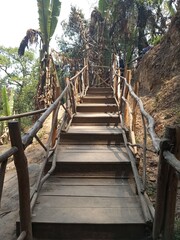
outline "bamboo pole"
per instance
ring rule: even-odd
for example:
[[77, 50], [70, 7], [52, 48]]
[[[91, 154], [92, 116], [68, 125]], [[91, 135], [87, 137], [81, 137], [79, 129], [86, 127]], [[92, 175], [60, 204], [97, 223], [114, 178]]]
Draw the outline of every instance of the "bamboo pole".
[[30, 190], [29, 177], [27, 161], [26, 157], [24, 153], [24, 150], [21, 138], [20, 129], [19, 123], [17, 121], [13, 121], [8, 123], [9, 130], [11, 142], [12, 147], [17, 147], [18, 151], [14, 154], [14, 161], [16, 168], [18, 180], [19, 197], [20, 217], [20, 232], [26, 231], [26, 237], [23, 239], [28, 240], [32, 240], [32, 228], [31, 221], [30, 200]]

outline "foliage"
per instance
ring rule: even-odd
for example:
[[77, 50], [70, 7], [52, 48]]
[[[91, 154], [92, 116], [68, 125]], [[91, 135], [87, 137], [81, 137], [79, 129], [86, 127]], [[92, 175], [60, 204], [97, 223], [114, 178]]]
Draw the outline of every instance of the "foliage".
[[2, 101], [3, 109], [2, 114], [5, 116], [9, 116], [11, 113], [10, 104], [8, 103], [10, 103], [8, 98], [7, 91], [6, 87], [4, 86], [2, 89]]
[[[40, 70], [39, 81], [36, 94], [35, 105], [36, 105], [36, 109], [39, 109], [44, 107], [50, 104], [54, 99], [55, 92], [54, 92], [57, 81], [56, 77], [54, 79], [54, 70], [52, 72], [51, 69], [56, 69], [49, 53], [49, 47], [50, 41], [55, 31], [58, 22], [58, 18], [60, 14], [61, 4], [62, 3], [58, 0], [37, 0], [39, 18], [40, 34], [42, 43], [42, 47], [40, 50]], [[55, 74], [55, 76], [57, 76], [57, 74]]]
[[[32, 111], [34, 108], [34, 97], [36, 92], [37, 82], [39, 71], [38, 62], [33, 52], [27, 51], [24, 56], [20, 58], [17, 53], [17, 48], [6, 48], [1, 46], [0, 49], [0, 89], [3, 89], [3, 94], [0, 101], [0, 115], [8, 115], [14, 113], [18, 114], [23, 112]], [[8, 106], [7, 102], [10, 104], [11, 110], [10, 112], [7, 107], [5, 113], [5, 107], [2, 106]], [[5, 96], [5, 89], [7, 89]], [[1, 95], [1, 90], [0, 93]]]
[[[172, 11], [176, 11], [174, 1], [162, 0], [150, 0], [146, 1], [138, 0], [130, 0], [126, 1], [122, 0], [117, 0], [113, 1], [107, 0], [99, 0], [99, 9], [102, 15], [105, 19], [107, 25], [109, 29], [109, 33], [111, 45], [111, 52], [119, 53], [120, 50], [124, 55], [126, 62], [131, 61], [134, 55], [141, 54], [142, 49], [151, 43], [157, 44], [156, 40], [162, 38], [167, 30], [167, 24], [170, 17], [175, 13]], [[166, 7], [169, 6], [169, 8]]]
[[58, 39], [58, 45], [62, 54], [68, 58], [75, 59], [80, 59], [81, 62], [83, 62], [84, 52], [85, 46], [87, 39], [86, 32], [87, 26], [87, 22], [84, 17], [82, 10], [78, 9], [75, 7], [71, 6], [71, 9], [68, 22], [62, 21], [62, 26], [64, 33], [62, 37]]
[[62, 3], [58, 0], [37, 0], [39, 17], [39, 22], [40, 30], [42, 38], [43, 46], [43, 51], [49, 52], [49, 44], [52, 37], [56, 28], [58, 22], [58, 18], [60, 14], [61, 4]]

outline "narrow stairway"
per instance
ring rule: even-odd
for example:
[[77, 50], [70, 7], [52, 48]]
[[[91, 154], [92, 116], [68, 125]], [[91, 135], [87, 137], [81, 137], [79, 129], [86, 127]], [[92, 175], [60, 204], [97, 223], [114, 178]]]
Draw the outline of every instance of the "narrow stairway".
[[61, 140], [58, 147], [57, 162], [55, 171], [43, 186], [34, 209], [32, 217], [33, 234], [34, 239], [83, 240], [141, 240], [146, 239], [146, 226], [138, 196], [136, 194], [136, 190], [130, 162], [129, 158], [123, 143], [122, 131], [120, 126], [116, 103], [111, 88], [90, 88], [81, 102], [77, 107], [77, 112], [68, 131], [61, 133]]

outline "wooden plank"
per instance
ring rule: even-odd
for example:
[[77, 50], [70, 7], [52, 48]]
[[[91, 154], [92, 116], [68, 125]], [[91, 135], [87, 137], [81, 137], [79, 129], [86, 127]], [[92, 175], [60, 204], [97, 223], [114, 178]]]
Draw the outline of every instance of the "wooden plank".
[[32, 216], [32, 222], [56, 223], [64, 223], [62, 224], [69, 223], [73, 223], [78, 224], [76, 223], [97, 224], [132, 224], [132, 223], [137, 224], [144, 223], [144, 219], [142, 215], [141, 210], [140, 208], [110, 208], [112, 207], [106, 208], [45, 208], [37, 207], [36, 210], [36, 214]]
[[129, 185], [130, 180], [118, 178], [111, 178], [107, 179], [99, 178], [83, 178], [79, 177], [73, 178], [69, 178], [54, 176], [53, 176], [48, 179], [48, 180], [51, 184], [56, 183], [58, 183], [58, 185], [68, 185], [72, 186], [76, 185], [80, 186], [82, 185], [97, 186], [97, 185], [101, 186], [105, 185], [106, 186], [110, 186], [114, 185], [116, 186]]
[[119, 198], [111, 197], [113, 198], [101, 197], [70, 197], [64, 196], [47, 196], [41, 195], [43, 196], [39, 196], [38, 201], [38, 208], [41, 203], [41, 208], [91, 208], [140, 208], [139, 198], [135, 197], [127, 197]]
[[91, 106], [98, 107], [102, 107], [106, 106], [111, 107], [117, 107], [117, 104], [105, 103], [80, 103], [80, 104], [76, 106], [81, 107], [81, 106], [84, 107], [93, 107]]
[[76, 117], [82, 117], [86, 118], [95, 117], [107, 117], [116, 118], [120, 116], [116, 113], [112, 113], [112, 112], [107, 113], [99, 112], [101, 113], [95, 112], [91, 112], [93, 113], [88, 112], [88, 113], [81, 112], [77, 112], [75, 116]]
[[118, 134], [122, 133], [122, 132], [121, 128], [120, 128], [116, 126], [70, 126], [69, 131], [68, 129], [68, 133], [78, 133], [85, 134], [89, 133], [92, 134], [96, 133], [97, 134]]
[[98, 152], [108, 152], [110, 151], [114, 153], [118, 152], [122, 152], [123, 154], [127, 154], [127, 151], [124, 145], [119, 146], [113, 145], [82, 145], [78, 145], [74, 144], [76, 145], [59, 145], [58, 147], [58, 151], [67, 152]]
[[124, 176], [122, 173], [120, 173], [113, 171], [99, 171], [95, 172], [67, 172], [69, 173], [65, 172], [61, 172], [58, 174], [57, 172], [55, 176], [70, 178], [72, 177], [74, 178], [78, 177], [77, 178], [81, 177], [82, 178], [101, 178], [105, 179], [114, 178], [116, 179], [117, 178], [129, 179], [129, 175], [125, 174]]
[[132, 190], [129, 186], [120, 186], [122, 187], [116, 186], [62, 186], [57, 184], [45, 183], [42, 189], [41, 194], [42, 195], [47, 195], [75, 196], [93, 196], [98, 197], [96, 196], [113, 197], [127, 197], [134, 196], [134, 192]]
[[58, 151], [57, 156], [57, 162], [86, 162], [103, 163], [117, 163], [124, 162], [128, 163], [130, 162], [128, 156], [125, 154], [121, 153], [117, 153], [115, 154], [111, 152], [89, 152], [72, 152], [74, 151], [68, 152], [64, 152]]

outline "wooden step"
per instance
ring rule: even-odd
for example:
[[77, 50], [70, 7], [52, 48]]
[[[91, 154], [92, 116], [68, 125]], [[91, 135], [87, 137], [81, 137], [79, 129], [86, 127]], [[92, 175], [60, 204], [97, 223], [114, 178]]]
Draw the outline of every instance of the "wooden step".
[[[98, 145], [100, 146], [92, 145], [58, 145], [58, 151], [56, 164], [56, 168], [54, 174], [59, 173], [61, 176], [62, 172], [64, 175], [68, 173], [75, 174], [73, 175], [80, 174], [87, 174], [93, 176], [118, 176], [122, 178], [127, 178], [132, 176], [132, 171], [130, 161], [128, 155], [124, 146], [112, 146]], [[50, 169], [51, 165], [51, 161], [49, 161], [46, 167], [46, 173]]]
[[118, 108], [116, 104], [112, 104], [98, 103], [92, 103], [86, 104], [82, 103], [78, 105], [77, 106], [77, 112], [105, 112], [105, 113], [109, 112], [113, 113], [111, 112], [117, 112], [118, 110]]
[[95, 94], [102, 93], [113, 93], [113, 92], [112, 88], [108, 87], [90, 87], [89, 89], [88, 87], [87, 93], [97, 93]]
[[91, 97], [88, 93], [88, 95], [84, 97], [81, 99], [81, 103], [99, 103], [110, 104], [114, 104], [116, 103], [114, 97], [110, 97], [108, 98], [107, 96], [103, 96], [91, 95]]
[[119, 115], [115, 113], [91, 113], [77, 112], [75, 116], [74, 116], [72, 121], [72, 125], [108, 125], [106, 126], [113, 124], [117, 126], [119, 124], [120, 120]]
[[67, 132], [61, 132], [61, 144], [103, 144], [110, 145], [115, 144], [113, 145], [121, 144], [123, 141], [122, 130], [120, 127], [112, 126], [70, 126], [70, 127]]
[[[138, 198], [135, 193], [135, 189], [132, 188], [128, 180], [116, 178], [111, 179], [85, 178], [62, 178], [53, 176], [43, 185], [42, 190], [35, 206], [32, 216], [33, 237], [36, 239], [43, 239], [80, 240], [78, 239], [86, 240], [91, 239], [95, 240], [104, 239], [108, 240], [131, 239], [136, 240], [145, 239], [145, 223]], [[17, 228], [19, 232], [19, 222], [17, 222]]]
[[94, 97], [92, 96], [101, 97], [102, 96], [108, 98], [110, 97], [111, 99], [114, 95], [113, 92], [104, 92], [98, 91], [100, 92], [87, 92], [86, 96], [89, 97]]

